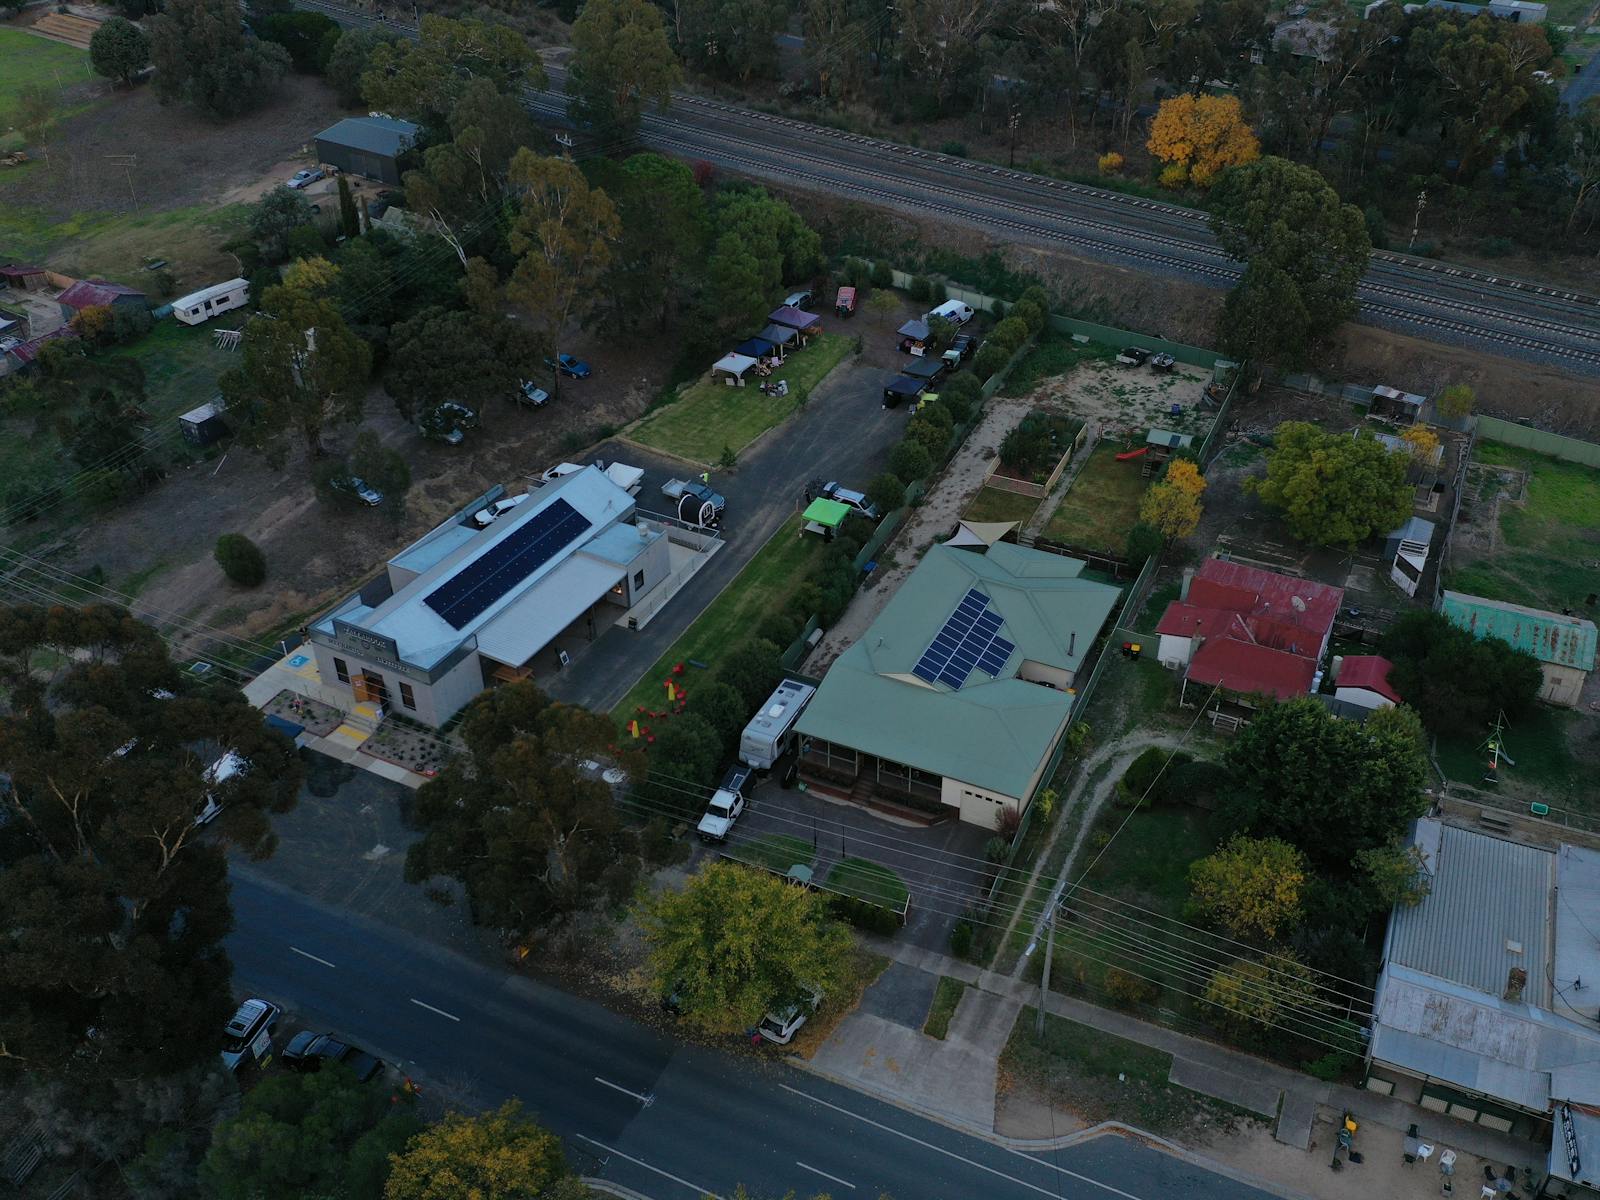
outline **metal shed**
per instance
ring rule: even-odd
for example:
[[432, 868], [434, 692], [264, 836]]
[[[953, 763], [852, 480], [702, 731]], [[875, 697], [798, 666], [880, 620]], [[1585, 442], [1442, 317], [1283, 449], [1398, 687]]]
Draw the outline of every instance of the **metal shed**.
[[182, 414], [178, 418], [183, 438], [192, 445], [203, 447], [214, 443], [227, 436], [231, 431], [222, 414], [222, 406], [213, 400]]
[[400, 157], [413, 146], [420, 131], [418, 126], [409, 122], [386, 117], [369, 116], [344, 119], [318, 134], [315, 138], [317, 161], [335, 166], [341, 171], [374, 179], [394, 187], [401, 183]]

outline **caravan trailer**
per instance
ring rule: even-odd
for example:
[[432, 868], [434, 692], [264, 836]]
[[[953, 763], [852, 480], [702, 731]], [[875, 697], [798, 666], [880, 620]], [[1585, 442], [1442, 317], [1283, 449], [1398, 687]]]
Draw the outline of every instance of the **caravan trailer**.
[[770, 771], [776, 763], [793, 749], [798, 735], [795, 730], [796, 723], [815, 692], [814, 687], [793, 679], [785, 679], [746, 726], [741, 735], [739, 757], [742, 762], [761, 771]]
[[242, 278], [236, 278], [178, 298], [172, 302], [172, 311], [178, 321], [188, 325], [198, 325], [221, 313], [242, 307], [249, 303], [249, 282]]

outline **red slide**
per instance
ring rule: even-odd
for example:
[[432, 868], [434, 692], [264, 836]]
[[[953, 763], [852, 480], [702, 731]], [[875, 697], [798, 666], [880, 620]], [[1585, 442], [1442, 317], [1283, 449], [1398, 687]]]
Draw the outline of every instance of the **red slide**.
[[1125, 461], [1138, 458], [1148, 453], [1149, 447], [1145, 446], [1134, 450], [1115, 455], [1116, 461]]

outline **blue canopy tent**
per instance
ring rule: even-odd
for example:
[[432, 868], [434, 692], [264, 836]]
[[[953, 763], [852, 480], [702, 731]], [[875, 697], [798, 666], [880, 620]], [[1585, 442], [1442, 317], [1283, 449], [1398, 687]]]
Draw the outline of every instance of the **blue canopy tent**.
[[771, 342], [759, 337], [752, 337], [738, 344], [734, 349], [736, 353], [759, 359], [776, 355], [778, 351], [777, 347]]

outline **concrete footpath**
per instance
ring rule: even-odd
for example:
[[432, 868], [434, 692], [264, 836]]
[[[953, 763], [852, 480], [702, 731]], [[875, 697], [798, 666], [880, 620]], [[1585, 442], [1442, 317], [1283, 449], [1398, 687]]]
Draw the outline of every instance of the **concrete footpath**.
[[[1238, 1177], [1264, 1183], [1284, 1195], [1315, 1197], [1438, 1195], [1443, 1182], [1437, 1164], [1445, 1148], [1455, 1153], [1455, 1196], [1476, 1196], [1485, 1166], [1539, 1169], [1540, 1147], [1528, 1141], [1432, 1112], [1393, 1097], [1317, 1079], [1245, 1053], [1052, 992], [1045, 1006], [1054, 1015], [1172, 1055], [1170, 1082], [1262, 1116], [1273, 1136], [1223, 1140], [1205, 1151]], [[1039, 986], [986, 971], [945, 954], [868, 936], [868, 948], [892, 959], [879, 997], [869, 988], [860, 1011], [845, 1019], [809, 1062], [799, 1065], [969, 1131], [996, 1138], [997, 1063], [1019, 1015], [1039, 1001]], [[932, 990], [941, 974], [969, 983], [943, 1041], [920, 1032]], [[1328, 1169], [1338, 1124], [1347, 1109], [1362, 1124], [1355, 1142], [1365, 1161], [1335, 1172]], [[1436, 1148], [1430, 1160], [1406, 1166], [1402, 1153], [1403, 1132], [1414, 1123]], [[1016, 1147], [1039, 1150], [1080, 1141], [1092, 1133], [1074, 1121], [1066, 1137], [1001, 1137]]]

